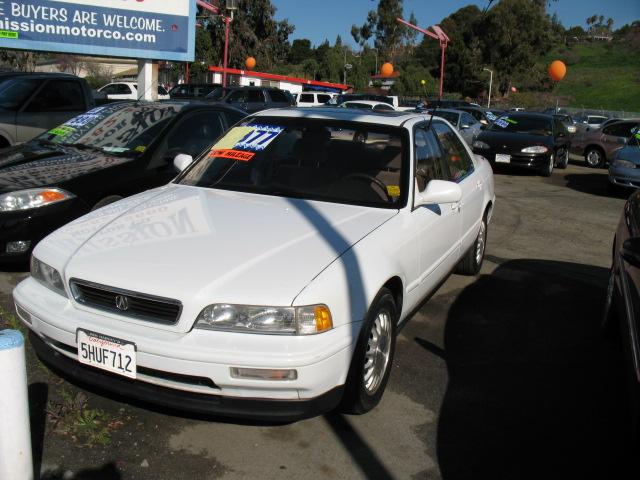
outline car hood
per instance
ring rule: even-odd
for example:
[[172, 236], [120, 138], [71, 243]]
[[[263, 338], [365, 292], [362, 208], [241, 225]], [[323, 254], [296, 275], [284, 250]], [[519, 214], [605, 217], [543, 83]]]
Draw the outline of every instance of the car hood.
[[[358, 241], [397, 214], [397, 210], [382, 209], [176, 185], [170, 185], [142, 195], [138, 204], [114, 215], [114, 209], [124, 210], [117, 203], [99, 210], [57, 231], [51, 238], [53, 248], [69, 245], [70, 254], [75, 250], [65, 268], [66, 279], [75, 278], [137, 292], [181, 300], [184, 305], [182, 320], [176, 329], [188, 330], [203, 307], [216, 302], [262, 305], [291, 305], [298, 293], [330, 264]], [[97, 230], [89, 234], [87, 224], [97, 225]]]
[[0, 192], [6, 192], [43, 186], [59, 185], [80, 176], [115, 165], [132, 161], [131, 157], [115, 156], [104, 153], [68, 147], [49, 145], [42, 145], [35, 141], [0, 150]]
[[481, 132], [477, 139], [488, 144], [491, 150], [500, 151], [515, 151], [519, 152], [521, 149], [529, 146], [544, 145], [549, 147], [553, 144], [552, 137], [548, 136], [501, 132], [495, 131], [488, 131], [486, 130]]

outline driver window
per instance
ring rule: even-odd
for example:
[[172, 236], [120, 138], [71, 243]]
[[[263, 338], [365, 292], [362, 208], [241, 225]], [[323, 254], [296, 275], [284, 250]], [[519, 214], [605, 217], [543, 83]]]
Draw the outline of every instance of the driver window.
[[442, 152], [432, 130], [427, 131], [424, 127], [419, 127], [415, 130], [414, 141], [414, 147], [416, 167], [416, 178], [418, 186], [420, 192], [424, 191], [430, 180], [435, 179], [447, 180], [443, 169], [442, 160]]
[[447, 166], [449, 173], [449, 180], [456, 182], [461, 180], [469, 174], [473, 169], [473, 163], [462, 142], [452, 130], [445, 124], [438, 122], [434, 122], [432, 126], [436, 133], [444, 152], [444, 162]]

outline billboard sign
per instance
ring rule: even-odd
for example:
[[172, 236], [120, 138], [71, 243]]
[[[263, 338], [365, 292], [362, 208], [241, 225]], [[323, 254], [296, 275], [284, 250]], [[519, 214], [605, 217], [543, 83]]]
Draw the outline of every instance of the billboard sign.
[[71, 53], [77, 54], [179, 61], [194, 61], [196, 0], [0, 0], [0, 47], [4, 48]]

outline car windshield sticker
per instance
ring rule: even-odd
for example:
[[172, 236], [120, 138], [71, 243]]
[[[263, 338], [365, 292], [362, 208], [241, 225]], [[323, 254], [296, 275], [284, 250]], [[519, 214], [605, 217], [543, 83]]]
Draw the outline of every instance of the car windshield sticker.
[[233, 128], [221, 139], [213, 146], [212, 150], [223, 149], [231, 149], [241, 140], [254, 130], [250, 127], [242, 126]]
[[69, 127], [78, 128], [82, 127], [89, 123], [93, 122], [102, 118], [102, 115], [90, 114], [83, 114], [78, 116], [71, 119], [64, 123], [64, 125]]
[[263, 151], [284, 129], [283, 127], [279, 127], [264, 125], [252, 125], [248, 127], [252, 130], [236, 144], [234, 148], [253, 151]]
[[225, 158], [242, 161], [248, 161], [252, 159], [255, 155], [255, 153], [238, 150], [228, 149], [215, 149], [211, 152], [210, 157]]
[[493, 113], [494, 112], [488, 111], [486, 112], [486, 116], [489, 120], [494, 121], [497, 117], [498, 116]]
[[75, 130], [76, 129], [65, 125], [61, 125], [61, 126], [55, 128], [48, 131], [47, 133], [53, 135], [59, 136], [60, 137], [64, 137], [72, 134]]
[[501, 128], [505, 128], [511, 124], [517, 124], [518, 122], [508, 117], [502, 117], [495, 121], [495, 124], [501, 127]]
[[146, 150], [146, 146], [142, 145], [141, 145], [134, 147], [134, 151], [140, 153], [144, 153]]
[[121, 153], [125, 152], [129, 150], [129, 148], [123, 147], [106, 146], [102, 148], [103, 151], [109, 153]]
[[390, 185], [388, 186], [387, 187], [387, 192], [389, 196], [394, 197], [399, 197], [400, 195], [400, 186]]

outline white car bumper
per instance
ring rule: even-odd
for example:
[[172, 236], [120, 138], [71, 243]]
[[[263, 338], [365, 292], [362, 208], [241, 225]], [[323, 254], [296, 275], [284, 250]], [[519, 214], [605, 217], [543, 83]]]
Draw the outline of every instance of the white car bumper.
[[[318, 398], [345, 384], [360, 323], [341, 326], [321, 334], [305, 336], [266, 335], [211, 331], [194, 329], [186, 333], [169, 332], [149, 326], [131, 323], [117, 316], [84, 307], [42, 286], [31, 277], [18, 284], [13, 293], [18, 316], [56, 355], [59, 360], [71, 361], [93, 378], [99, 373], [120, 381], [119, 376], [80, 364], [77, 360], [76, 332], [78, 328], [118, 338], [135, 344], [138, 373], [135, 382], [123, 377], [123, 381], [139, 385], [143, 382], [185, 393], [237, 399], [256, 399], [299, 402]], [[296, 380], [258, 380], [231, 377], [231, 367], [283, 369], [294, 369], [298, 372]], [[209, 380], [197, 382], [197, 378]]]

